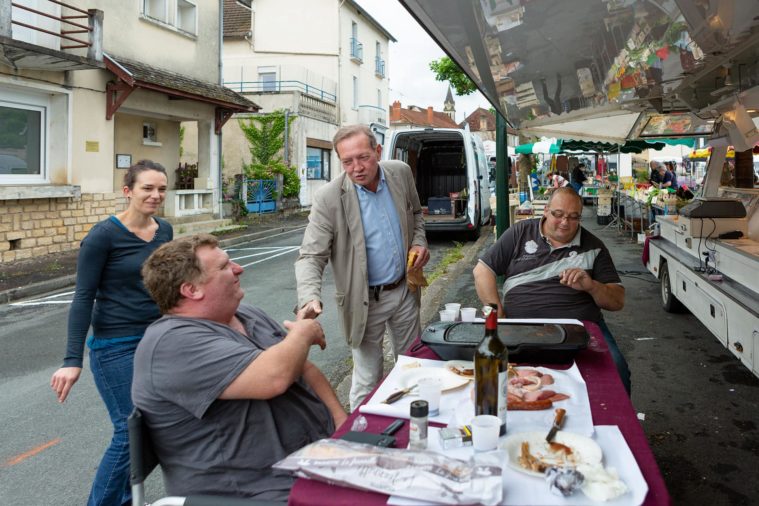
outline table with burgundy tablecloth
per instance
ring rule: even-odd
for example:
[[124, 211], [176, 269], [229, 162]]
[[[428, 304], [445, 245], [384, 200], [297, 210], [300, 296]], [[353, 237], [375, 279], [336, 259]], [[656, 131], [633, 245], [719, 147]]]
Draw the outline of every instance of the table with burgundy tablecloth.
[[[618, 375], [617, 370], [606, 347], [600, 328], [592, 322], [584, 322], [590, 336], [589, 347], [576, 355], [575, 361], [586, 383], [594, 425], [614, 425], [618, 426], [633, 454], [649, 488], [644, 505], [670, 505], [670, 498], [659, 469], [631, 402]], [[289, 498], [289, 504], [294, 506], [305, 505], [345, 506], [362, 505], [384, 505], [388, 499], [387, 495], [334, 486], [308, 479], [298, 479], [292, 489]], [[441, 359], [430, 349], [418, 340], [403, 354], [418, 358]], [[367, 432], [379, 433], [391, 422], [391, 418], [373, 415], [365, 415], [368, 422]], [[357, 409], [332, 437], [338, 437], [349, 430], [354, 420], [359, 414]], [[398, 447], [406, 447], [408, 431], [396, 433]]]

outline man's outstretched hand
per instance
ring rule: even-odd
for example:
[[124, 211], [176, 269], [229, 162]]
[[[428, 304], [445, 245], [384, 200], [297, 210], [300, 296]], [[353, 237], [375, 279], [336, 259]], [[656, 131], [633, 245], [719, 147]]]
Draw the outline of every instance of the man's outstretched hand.
[[320, 315], [322, 311], [322, 307], [320, 301], [316, 300], [312, 300], [304, 305], [296, 314], [296, 320], [307, 319], [316, 319]]

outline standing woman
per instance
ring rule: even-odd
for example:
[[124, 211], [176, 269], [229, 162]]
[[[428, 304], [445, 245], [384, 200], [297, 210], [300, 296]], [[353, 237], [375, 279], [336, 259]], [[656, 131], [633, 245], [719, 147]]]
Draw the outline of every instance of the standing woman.
[[131, 491], [129, 483], [129, 453], [127, 419], [133, 408], [130, 391], [132, 381], [134, 352], [147, 326], [162, 315], [144, 287], [140, 273], [141, 265], [153, 251], [173, 238], [173, 230], [169, 223], [155, 216], [164, 200], [167, 187], [167, 176], [163, 165], [144, 159], [128, 169], [124, 179], [123, 192], [128, 202], [127, 209], [96, 224], [82, 241], [78, 258], [76, 290], [69, 314], [67, 351], [62, 367], [54, 373], [50, 382], [59, 402], [63, 403], [81, 374], [85, 339], [90, 324], [94, 332], [86, 341], [89, 348], [90, 365], [96, 386], [105, 404], [114, 427], [113, 437], [99, 465], [87, 505], [125, 505], [131, 503]]

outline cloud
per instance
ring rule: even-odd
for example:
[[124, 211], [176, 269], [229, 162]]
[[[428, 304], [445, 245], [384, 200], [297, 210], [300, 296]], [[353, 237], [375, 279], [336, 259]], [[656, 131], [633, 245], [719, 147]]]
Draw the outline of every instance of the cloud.
[[[397, 0], [356, 0], [364, 9], [398, 40], [390, 43], [387, 72], [389, 77], [390, 101], [399, 100], [404, 107], [414, 105], [425, 108], [430, 105], [436, 110], [442, 111], [449, 83], [435, 80], [435, 75], [429, 68], [429, 62], [446, 55], [442, 50]], [[491, 108], [489, 102], [478, 92], [464, 97], [456, 96], [454, 91], [454, 97], [457, 123], [461, 121], [478, 107]]]

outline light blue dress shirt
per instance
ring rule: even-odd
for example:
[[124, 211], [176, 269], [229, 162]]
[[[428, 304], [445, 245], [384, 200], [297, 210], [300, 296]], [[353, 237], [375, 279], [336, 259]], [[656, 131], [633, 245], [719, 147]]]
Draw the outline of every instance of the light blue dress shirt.
[[399, 280], [404, 273], [405, 269], [406, 252], [402, 245], [402, 236], [399, 218], [394, 202], [386, 183], [384, 172], [380, 166], [380, 180], [376, 192], [372, 192], [359, 185], [355, 185], [359, 202], [367, 254], [368, 280], [369, 286], [373, 286], [389, 284]]

